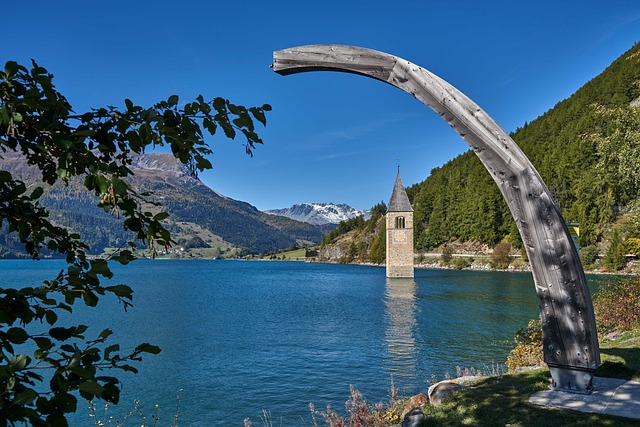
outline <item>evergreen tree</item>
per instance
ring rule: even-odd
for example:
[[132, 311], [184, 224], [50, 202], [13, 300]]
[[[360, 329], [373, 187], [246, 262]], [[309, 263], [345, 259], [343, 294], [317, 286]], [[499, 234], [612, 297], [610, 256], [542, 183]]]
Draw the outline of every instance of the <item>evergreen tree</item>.
[[382, 226], [379, 231], [377, 235], [373, 238], [370, 248], [369, 257], [369, 261], [376, 264], [383, 264], [386, 260], [386, 224], [382, 220]]
[[603, 264], [607, 270], [612, 272], [622, 270], [626, 265], [626, 254], [625, 245], [621, 235], [617, 227], [614, 227], [611, 237], [611, 240], [603, 259]]

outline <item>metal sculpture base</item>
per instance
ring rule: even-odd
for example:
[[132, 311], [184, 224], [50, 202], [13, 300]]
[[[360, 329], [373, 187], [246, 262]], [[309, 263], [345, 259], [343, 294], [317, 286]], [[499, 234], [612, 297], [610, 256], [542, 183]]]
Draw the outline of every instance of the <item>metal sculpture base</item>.
[[593, 385], [592, 381], [594, 373], [594, 370], [585, 370], [574, 367], [570, 368], [558, 366], [549, 366], [552, 383], [550, 389], [558, 391], [562, 391], [581, 394], [590, 394], [593, 389]]

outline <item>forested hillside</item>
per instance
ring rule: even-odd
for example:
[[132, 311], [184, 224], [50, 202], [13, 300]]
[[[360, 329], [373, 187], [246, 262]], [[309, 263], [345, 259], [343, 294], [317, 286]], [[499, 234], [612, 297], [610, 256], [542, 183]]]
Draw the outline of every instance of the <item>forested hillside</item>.
[[[583, 247], [594, 244], [601, 239], [608, 225], [622, 212], [626, 212], [637, 205], [640, 186], [640, 123], [636, 105], [640, 96], [640, 45], [635, 45], [598, 76], [586, 84], [571, 97], [559, 103], [545, 114], [514, 132], [512, 137], [530, 159], [551, 191], [566, 220], [580, 223], [580, 243]], [[473, 152], [469, 151], [439, 168], [434, 169], [426, 180], [407, 189], [414, 211], [416, 246], [418, 250], [429, 250], [449, 241], [477, 241], [493, 245], [506, 238], [518, 246], [519, 237], [507, 206], [490, 176]], [[638, 231], [628, 230], [628, 237], [633, 237]]]
[[[640, 45], [636, 44], [599, 75], [590, 81], [569, 98], [560, 102], [546, 113], [510, 134], [536, 168], [551, 191], [566, 221], [580, 223], [581, 258], [586, 268], [622, 269], [626, 263], [625, 254], [640, 254]], [[490, 175], [473, 152], [469, 151], [433, 170], [426, 180], [406, 189], [414, 210], [415, 243], [417, 252], [433, 251], [453, 242], [494, 246], [503, 241], [521, 249], [522, 242], [507, 205]], [[379, 222], [376, 230], [367, 230], [363, 221], [352, 220], [341, 225], [323, 240], [324, 256], [349, 262], [353, 260], [384, 262], [384, 238], [383, 223]], [[598, 255], [604, 258], [595, 266]]]

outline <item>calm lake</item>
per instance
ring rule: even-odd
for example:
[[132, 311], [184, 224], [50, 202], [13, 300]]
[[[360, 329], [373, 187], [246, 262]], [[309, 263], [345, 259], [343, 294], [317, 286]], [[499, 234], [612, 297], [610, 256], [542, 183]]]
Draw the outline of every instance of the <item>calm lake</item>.
[[[442, 380], [447, 372], [455, 376], [456, 366], [486, 369], [505, 360], [516, 330], [538, 315], [537, 302], [530, 273], [417, 270], [415, 280], [386, 280], [384, 268], [360, 266], [313, 264], [300, 262], [194, 261], [157, 261], [139, 260], [125, 267], [115, 267], [114, 283], [126, 283], [134, 289], [134, 307], [126, 312], [110, 298], [103, 299], [96, 309], [77, 307], [73, 314], [91, 327], [85, 336], [94, 337], [107, 327], [115, 331], [111, 339], [129, 350], [144, 341], [161, 346], [162, 353], [145, 357], [138, 375], [120, 374], [124, 384], [121, 404], [106, 411], [101, 403], [97, 412], [100, 419], [119, 419], [133, 409], [136, 398], [150, 425], [155, 404], [159, 405], [160, 426], [172, 425], [180, 389], [179, 426], [243, 426], [243, 418], [250, 417], [254, 426], [262, 426], [262, 409], [270, 411], [274, 426], [311, 426], [308, 405], [312, 401], [319, 410], [329, 404], [343, 414], [351, 383], [371, 402], [387, 401], [391, 377], [403, 396], [425, 391], [433, 374]], [[65, 266], [59, 261], [1, 260], [0, 265], [0, 286], [37, 286]], [[83, 400], [71, 425], [93, 425]], [[140, 425], [139, 415], [124, 423], [128, 426]]]

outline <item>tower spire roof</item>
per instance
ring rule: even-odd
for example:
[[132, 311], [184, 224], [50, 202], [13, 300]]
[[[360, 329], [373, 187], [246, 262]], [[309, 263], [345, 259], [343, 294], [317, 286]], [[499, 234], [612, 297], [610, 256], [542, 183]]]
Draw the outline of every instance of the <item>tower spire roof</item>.
[[399, 165], [398, 166], [398, 172], [392, 194], [389, 203], [387, 212], [413, 212], [412, 208], [407, 195], [400, 176]]

